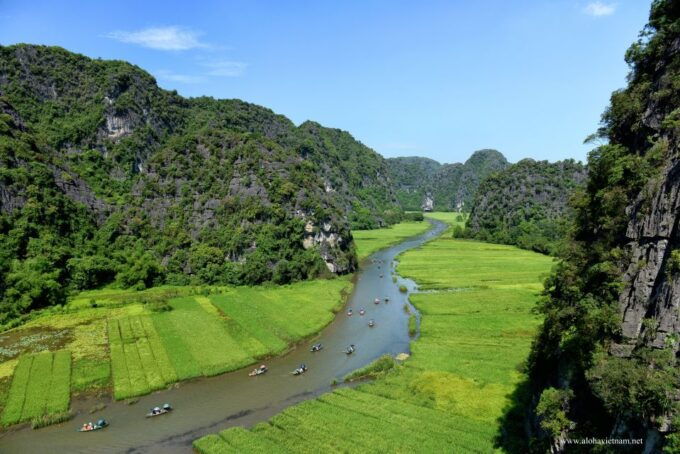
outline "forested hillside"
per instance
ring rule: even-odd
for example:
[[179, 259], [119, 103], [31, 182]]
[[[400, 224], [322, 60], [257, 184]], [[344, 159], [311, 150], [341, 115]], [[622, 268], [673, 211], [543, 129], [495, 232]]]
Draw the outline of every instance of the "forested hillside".
[[566, 233], [567, 218], [571, 212], [567, 213], [567, 203], [574, 192], [584, 181], [586, 174], [585, 168], [581, 163], [569, 160], [554, 163], [526, 159], [486, 178], [480, 185], [475, 196], [466, 231], [469, 236], [485, 241], [515, 245], [543, 253], [554, 253], [558, 243]]
[[506, 167], [508, 163], [502, 154], [494, 150], [480, 150], [475, 152], [465, 163], [441, 164], [431, 159], [418, 157], [404, 157], [387, 159], [391, 177], [396, 189], [398, 199], [405, 210], [420, 210], [427, 204], [431, 210], [440, 211], [469, 211], [471, 203], [478, 185], [485, 177]]
[[147, 287], [155, 284], [288, 282], [329, 272], [340, 273], [353, 270], [356, 260], [350, 227], [372, 228], [397, 221], [402, 212], [392, 191], [385, 160], [346, 133], [308, 122], [297, 128], [290, 120], [267, 109], [237, 100], [187, 99], [159, 88], [153, 77], [136, 66], [120, 61], [95, 60], [54, 47], [18, 45], [0, 48], [0, 297], [0, 324], [28, 309], [60, 303], [69, 289], [93, 288], [113, 281], [124, 287]]
[[528, 426], [532, 428], [533, 446], [542, 452], [551, 444], [554, 450], [570, 449], [565, 439], [597, 438], [642, 439], [645, 445], [617, 446], [617, 452], [680, 452], [680, 372], [677, 361], [680, 344], [680, 233], [678, 226], [680, 206], [680, 3], [674, 0], [655, 0], [652, 5], [649, 23], [639, 40], [629, 48], [625, 58], [631, 68], [627, 87], [612, 94], [610, 105], [604, 114], [598, 135], [606, 144], [591, 151], [588, 162], [588, 177], [584, 193], [575, 201], [576, 225], [562, 262], [547, 282], [540, 309], [545, 319], [529, 362], [531, 392], [527, 399], [533, 410]]

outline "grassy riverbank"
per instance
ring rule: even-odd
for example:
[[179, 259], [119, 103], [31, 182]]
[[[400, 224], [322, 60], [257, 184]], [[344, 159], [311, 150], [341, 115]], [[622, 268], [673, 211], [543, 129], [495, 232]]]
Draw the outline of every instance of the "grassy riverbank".
[[446, 223], [454, 227], [458, 225], [464, 227], [466, 222], [469, 215], [468, 213], [448, 212], [433, 212], [429, 213], [425, 213], [425, 217], [435, 219]]
[[[408, 251], [400, 258], [399, 273], [415, 279], [422, 288], [433, 292], [413, 295], [411, 300], [422, 313], [421, 336], [412, 346], [412, 357], [390, 371], [382, 378], [354, 389], [341, 389], [287, 409], [270, 420], [247, 430], [235, 428], [197, 440], [194, 445], [199, 452], [209, 454], [233, 452], [269, 452], [275, 446], [277, 452], [316, 452], [329, 451], [356, 452], [488, 452], [494, 451], [499, 419], [509, 402], [509, 396], [521, 379], [521, 366], [528, 353], [533, 334], [539, 321], [530, 311], [541, 288], [541, 276], [549, 271], [552, 261], [549, 257], [507, 246], [452, 239], [446, 234], [416, 250]], [[444, 221], [457, 222], [447, 213]]]
[[388, 247], [392, 245], [425, 232], [430, 228], [431, 224], [426, 221], [413, 221], [411, 222], [405, 222], [397, 224], [389, 228], [370, 230], [356, 230], [352, 232], [356, 244], [358, 259], [363, 259], [377, 251]]
[[64, 307], [39, 314], [23, 326], [0, 334], [0, 422], [4, 425], [40, 419], [50, 415], [61, 414], [68, 410], [71, 394], [85, 391], [111, 393], [117, 399], [139, 396], [188, 378], [213, 375], [244, 367], [262, 357], [279, 354], [301, 339], [317, 332], [330, 322], [344, 301], [344, 295], [351, 287], [350, 277], [302, 282], [286, 286], [197, 288], [193, 287], [162, 287], [141, 292], [110, 289], [85, 292], [74, 298]]

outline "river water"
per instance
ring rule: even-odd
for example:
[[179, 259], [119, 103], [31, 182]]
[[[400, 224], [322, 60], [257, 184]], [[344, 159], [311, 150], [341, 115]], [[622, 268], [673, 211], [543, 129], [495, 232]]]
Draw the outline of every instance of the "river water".
[[[355, 276], [356, 284], [344, 310], [315, 338], [303, 343], [285, 355], [265, 361], [269, 368], [268, 373], [257, 377], [247, 377], [252, 367], [214, 377], [197, 379], [142, 397], [134, 405], [106, 400], [106, 408], [93, 414], [87, 412], [103, 400], [94, 398], [72, 400], [72, 408], [77, 414], [72, 421], [36, 430], [28, 428], [14, 429], [0, 435], [0, 453], [190, 453], [192, 440], [234, 426], [249, 426], [267, 419], [289, 406], [331, 390], [333, 380], [341, 382], [344, 375], [369, 363], [381, 355], [409, 352], [408, 314], [404, 309], [405, 304], [410, 305], [407, 294], [399, 293], [399, 285], [406, 285], [410, 293], [414, 288], [414, 282], [397, 276], [397, 283], [393, 282], [395, 257], [404, 251], [418, 246], [442, 232], [447, 226], [440, 221], [430, 220], [433, 225], [426, 233], [376, 253], [363, 262], [361, 269]], [[82, 423], [104, 418], [111, 424], [108, 428], [90, 433], [76, 432]], [[166, 402], [171, 403], [176, 410], [168, 414], [148, 419], [144, 417], [151, 407], [159, 406]], [[291, 373], [302, 362], [310, 368], [305, 374], [294, 377]], [[311, 353], [309, 347], [315, 343], [323, 343], [323, 351]], [[350, 344], [356, 344], [356, 352], [348, 356], [342, 352]], [[371, 328], [366, 325], [372, 317], [376, 325]], [[347, 317], [346, 310], [353, 308], [354, 315]], [[360, 308], [367, 310], [364, 316], [359, 315]], [[380, 304], [374, 304], [374, 298], [381, 298]]]

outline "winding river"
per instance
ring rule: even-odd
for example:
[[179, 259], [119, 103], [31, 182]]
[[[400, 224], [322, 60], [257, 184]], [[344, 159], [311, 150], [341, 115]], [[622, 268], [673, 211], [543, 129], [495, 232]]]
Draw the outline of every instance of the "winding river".
[[[72, 421], [38, 430], [27, 428], [11, 430], [0, 436], [0, 452], [19, 453], [192, 453], [191, 442], [197, 438], [233, 426], [249, 426], [267, 419], [289, 406], [332, 390], [333, 381], [385, 354], [409, 353], [408, 315], [404, 309], [405, 304], [410, 305], [407, 294], [399, 293], [399, 285], [406, 285], [410, 292], [415, 287], [412, 281], [398, 277], [396, 284], [392, 279], [396, 256], [406, 250], [416, 247], [445, 230], [446, 224], [431, 219], [432, 228], [423, 234], [378, 252], [367, 259], [355, 277], [356, 284], [344, 310], [319, 335], [282, 356], [266, 361], [270, 372], [258, 377], [248, 377], [249, 368], [213, 377], [184, 382], [172, 388], [141, 397], [133, 406], [122, 402], [107, 402], [106, 408], [93, 414], [87, 412], [102, 399], [90, 398], [72, 400], [72, 408], [77, 414]], [[75, 431], [82, 423], [100, 418], [108, 419], [111, 427], [86, 434]], [[171, 403], [176, 411], [156, 418], [143, 418], [148, 409], [165, 402]], [[289, 374], [301, 363], [306, 363], [310, 371], [298, 377]], [[356, 344], [356, 353], [348, 356], [341, 353], [348, 344]], [[318, 342], [325, 346], [321, 352], [311, 353], [308, 346]], [[376, 321], [373, 329], [366, 326], [371, 317]], [[344, 312], [352, 307], [355, 315], [348, 317]], [[382, 298], [380, 305], [372, 303], [376, 297]], [[358, 310], [363, 307], [367, 314], [361, 317]]]

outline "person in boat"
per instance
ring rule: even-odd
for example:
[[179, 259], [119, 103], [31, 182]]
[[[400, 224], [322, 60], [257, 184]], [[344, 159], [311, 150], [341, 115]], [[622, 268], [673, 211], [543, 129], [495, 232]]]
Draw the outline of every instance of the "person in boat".
[[168, 411], [172, 410], [172, 408], [170, 404], [166, 403], [163, 405], [163, 409], [166, 411]]
[[152, 410], [152, 414], [155, 415], [159, 414], [161, 413], [161, 409], [158, 407], [154, 407]]
[[80, 430], [85, 431], [89, 430], [88, 428], [88, 424], [86, 423], [84, 423], [82, 429]]
[[354, 310], [350, 309], [347, 311], [347, 315], [350, 316], [352, 315], [353, 311]]
[[91, 422], [90, 421], [87, 425], [86, 430], [88, 430], [89, 431], [94, 429], [93, 423]]
[[365, 313], [365, 311], [362, 307], [360, 311], [359, 310], [360, 315], [364, 315]]

